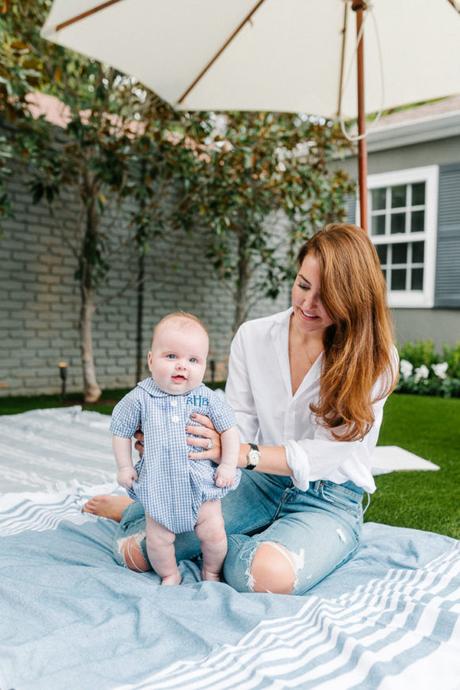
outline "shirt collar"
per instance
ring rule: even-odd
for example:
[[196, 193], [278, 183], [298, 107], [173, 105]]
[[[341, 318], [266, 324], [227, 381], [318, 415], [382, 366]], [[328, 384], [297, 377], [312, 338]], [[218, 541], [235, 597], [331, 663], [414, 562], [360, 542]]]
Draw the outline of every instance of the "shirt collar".
[[273, 319], [275, 323], [287, 326], [289, 322], [291, 316], [293, 312], [293, 310], [292, 306], [287, 309], [274, 315]]
[[[289, 395], [292, 396], [292, 387], [289, 358], [289, 325], [291, 316], [294, 308], [290, 308], [275, 315], [273, 337], [274, 348], [277, 355], [279, 367], [282, 373], [282, 377]], [[318, 371], [317, 367], [322, 365], [323, 353], [321, 353], [312, 365], [302, 381], [293, 397], [301, 395], [307, 387], [313, 384], [316, 385], [318, 378]]]
[[175, 395], [166, 392], [161, 389], [155, 382], [152, 377], [148, 377], [136, 385], [141, 388], [151, 395], [153, 397], [174, 397], [187, 396], [191, 394], [196, 394], [203, 391], [200, 390], [205, 387], [203, 383], [186, 393]]
[[169, 394], [161, 389], [151, 377], [150, 376], [137, 384], [137, 385], [151, 395], [153, 397], [165, 397], [169, 395]]

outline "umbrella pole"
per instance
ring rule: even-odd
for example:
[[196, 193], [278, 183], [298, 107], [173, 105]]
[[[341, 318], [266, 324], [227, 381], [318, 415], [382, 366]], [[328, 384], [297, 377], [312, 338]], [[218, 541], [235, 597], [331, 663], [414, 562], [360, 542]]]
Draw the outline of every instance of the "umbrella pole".
[[[368, 229], [368, 204], [367, 175], [367, 153], [365, 111], [364, 57], [364, 32], [363, 32], [357, 48], [357, 92], [358, 114], [358, 169], [359, 191], [360, 213], [360, 225], [367, 233]], [[356, 12], [356, 25], [357, 37], [359, 38], [363, 21], [363, 13], [367, 8], [366, 3], [361, 0], [352, 0], [352, 10]]]

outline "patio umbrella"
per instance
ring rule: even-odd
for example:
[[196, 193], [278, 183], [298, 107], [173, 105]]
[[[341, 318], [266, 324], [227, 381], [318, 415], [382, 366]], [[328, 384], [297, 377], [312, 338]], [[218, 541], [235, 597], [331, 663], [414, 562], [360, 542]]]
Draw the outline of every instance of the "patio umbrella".
[[[365, 113], [442, 97], [460, 92], [460, 70], [457, 56], [460, 44], [459, 0], [374, 0], [372, 5], [361, 0], [157, 0], [55, 0], [41, 33], [45, 38], [111, 65], [136, 78], [176, 108], [184, 110], [241, 110], [302, 112], [325, 117], [358, 118], [358, 151], [361, 225], [367, 228], [367, 159], [365, 139]], [[364, 63], [364, 35], [366, 39], [366, 59]], [[356, 30], [350, 15], [355, 12]]]

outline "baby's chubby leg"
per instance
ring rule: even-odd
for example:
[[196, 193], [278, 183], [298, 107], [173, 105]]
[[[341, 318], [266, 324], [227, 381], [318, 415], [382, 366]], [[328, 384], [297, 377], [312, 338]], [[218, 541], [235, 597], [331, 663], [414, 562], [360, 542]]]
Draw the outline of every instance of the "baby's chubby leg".
[[227, 540], [221, 506], [221, 502], [218, 500], [204, 502], [199, 510], [197, 523], [195, 527], [195, 531], [198, 538], [200, 540], [203, 557], [203, 565], [202, 576], [204, 580], [209, 580], [220, 581], [220, 574], [227, 551]]
[[176, 563], [174, 543], [176, 535], [165, 527], [155, 521], [150, 517], [146, 515], [146, 540], [148, 557], [152, 566], [155, 571], [162, 579], [162, 585], [178, 585], [181, 581], [181, 577]]

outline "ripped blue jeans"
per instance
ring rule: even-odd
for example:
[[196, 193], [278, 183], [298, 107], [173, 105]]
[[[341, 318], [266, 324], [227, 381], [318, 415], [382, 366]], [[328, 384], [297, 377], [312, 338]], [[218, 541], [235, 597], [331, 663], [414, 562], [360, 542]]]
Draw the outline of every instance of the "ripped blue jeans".
[[[267, 542], [279, 549], [289, 560], [296, 575], [292, 594], [303, 594], [352, 557], [359, 545], [363, 514], [362, 506], [363, 490], [352, 483], [338, 484], [323, 480], [312, 482], [307, 491], [301, 491], [294, 487], [291, 478], [253, 472], [243, 471], [239, 488], [221, 499], [228, 540], [228, 549], [223, 572], [225, 581], [239, 592], [252, 592], [254, 585], [251, 570], [252, 559], [258, 547]], [[120, 541], [135, 534], [146, 559], [147, 555], [145, 540], [145, 515], [141, 503], [134, 503], [125, 510], [114, 540], [114, 554], [117, 561], [123, 565], [119, 547]], [[177, 560], [196, 558], [200, 553], [199, 541], [194, 533], [177, 534], [175, 545]]]

